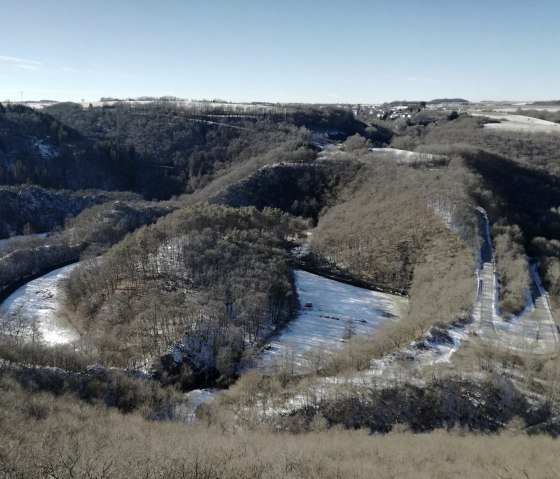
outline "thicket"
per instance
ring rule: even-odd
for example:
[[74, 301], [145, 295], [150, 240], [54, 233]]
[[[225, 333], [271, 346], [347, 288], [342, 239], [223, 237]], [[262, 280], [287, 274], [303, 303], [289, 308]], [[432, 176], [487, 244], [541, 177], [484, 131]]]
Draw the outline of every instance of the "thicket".
[[149, 227], [142, 228], [113, 247], [103, 258], [91, 260], [72, 273], [66, 288], [67, 305], [74, 323], [97, 349], [101, 363], [118, 366], [149, 366], [156, 358], [161, 358], [156, 368], [159, 373], [180, 380], [186, 388], [197, 381], [211, 381], [218, 379], [226, 383], [237, 375], [240, 367], [250, 361], [253, 352], [274, 329], [289, 319], [297, 302], [292, 275], [287, 259], [287, 237], [295, 235], [301, 230], [301, 224], [278, 210], [267, 208], [260, 212], [253, 207], [236, 209], [219, 206], [196, 205], [179, 210]]
[[560, 110], [553, 111], [547, 110], [530, 109], [526, 109], [518, 108], [516, 111], [517, 114], [528, 116], [558, 123], [560, 123]]
[[454, 432], [437, 431], [430, 434], [415, 435], [403, 432], [395, 432], [384, 435], [372, 435], [364, 431], [345, 431], [335, 428], [329, 430], [299, 434], [241, 431], [230, 434], [215, 427], [189, 426], [178, 423], [148, 421], [136, 414], [123, 415], [99, 405], [89, 405], [77, 402], [66, 395], [55, 396], [42, 392], [23, 389], [7, 377], [0, 380], [0, 476], [14, 479], [52, 477], [69, 478], [74, 477], [127, 478], [132, 476], [182, 478], [242, 478], [253, 479], [306, 477], [311, 478], [377, 478], [450, 476], [461, 478], [496, 476], [501, 477], [542, 479], [554, 477], [560, 465], [556, 441], [549, 437], [520, 434], [483, 435], [467, 434], [457, 428]]
[[503, 428], [515, 417], [521, 418], [529, 425], [550, 419], [550, 411], [530, 408], [524, 397], [516, 391], [512, 384], [507, 381], [484, 381], [477, 383], [451, 378], [432, 381], [420, 387], [405, 384], [380, 388], [373, 387], [362, 390], [338, 391], [335, 398], [327, 398], [295, 411], [281, 421], [280, 427], [292, 432], [307, 431], [318, 423], [324, 422], [326, 426], [341, 425], [348, 429], [366, 428], [371, 432], [387, 433], [397, 425], [403, 425], [413, 432], [428, 432], [442, 428], [451, 429], [457, 426], [469, 431], [496, 432]]
[[[16, 392], [21, 388], [33, 395], [46, 394], [55, 397], [67, 397], [74, 401], [86, 404], [116, 409], [123, 413], [137, 413], [146, 418], [157, 420], [173, 420], [175, 416], [175, 406], [180, 400], [180, 395], [173, 387], [163, 387], [157, 382], [135, 372], [105, 368], [97, 365], [80, 367], [76, 361], [74, 371], [38, 366], [32, 367], [17, 365], [0, 369], [0, 382], [5, 390], [11, 389]], [[41, 410], [36, 410], [38, 420], [42, 415]]]

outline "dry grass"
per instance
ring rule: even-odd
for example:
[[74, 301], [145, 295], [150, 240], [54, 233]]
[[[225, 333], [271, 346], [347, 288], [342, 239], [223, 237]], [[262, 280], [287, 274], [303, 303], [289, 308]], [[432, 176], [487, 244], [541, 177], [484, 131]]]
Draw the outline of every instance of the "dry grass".
[[557, 441], [548, 437], [505, 434], [498, 436], [465, 435], [460, 432], [436, 432], [426, 435], [414, 435], [404, 431], [383, 436], [369, 435], [362, 431], [332, 430], [298, 435], [264, 432], [248, 432], [226, 433], [202, 426], [192, 427], [177, 423], [159, 423], [147, 421], [136, 415], [123, 415], [101, 408], [97, 408], [65, 398], [55, 398], [50, 395], [29, 393], [4, 380], [0, 387], [0, 477], [21, 478], [48, 477], [101, 477], [233, 478], [390, 478], [403, 477], [426, 478], [556, 478], [560, 462]]

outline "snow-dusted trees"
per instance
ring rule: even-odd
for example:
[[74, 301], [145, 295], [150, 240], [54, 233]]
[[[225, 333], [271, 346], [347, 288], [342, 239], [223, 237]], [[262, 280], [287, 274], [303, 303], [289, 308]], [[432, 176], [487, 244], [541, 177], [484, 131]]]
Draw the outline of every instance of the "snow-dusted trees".
[[284, 253], [286, 237], [297, 232], [301, 226], [299, 222], [277, 210], [269, 209], [260, 212], [254, 208], [236, 209], [218, 206], [198, 205], [179, 210], [151, 226], [142, 228], [111, 249], [104, 258], [75, 271], [68, 282], [67, 290], [68, 304], [95, 344], [111, 364], [126, 365], [145, 359], [163, 355], [177, 345], [172, 362], [179, 363], [184, 360], [195, 371], [205, 376], [220, 375], [226, 379], [236, 376], [240, 363], [250, 355], [247, 350], [255, 346], [277, 326], [288, 319], [296, 301], [292, 275]]

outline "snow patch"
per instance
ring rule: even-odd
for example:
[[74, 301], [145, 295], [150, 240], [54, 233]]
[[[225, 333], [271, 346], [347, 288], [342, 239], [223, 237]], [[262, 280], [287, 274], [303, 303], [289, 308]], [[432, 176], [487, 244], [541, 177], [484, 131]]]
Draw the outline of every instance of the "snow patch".
[[555, 132], [560, 133], [560, 124], [555, 123], [550, 121], [522, 115], [506, 114], [479, 112], [470, 112], [471, 115], [476, 116], [483, 116], [495, 120], [499, 120], [501, 123], [489, 123], [484, 125], [484, 129], [490, 129], [508, 131], [546, 132], [551, 133]]
[[398, 164], [411, 164], [423, 162], [428, 162], [445, 159], [445, 156], [436, 154], [424, 153], [387, 147], [388, 148], [372, 148], [369, 150], [376, 154], [377, 157], [384, 159], [396, 159]]
[[196, 422], [196, 412], [199, 407], [213, 402], [219, 391], [215, 389], [195, 389], [183, 395], [183, 403], [180, 408], [179, 414], [184, 418], [185, 422], [192, 423]]
[[40, 153], [42, 157], [49, 160], [58, 157], [59, 154], [57, 149], [53, 146], [40, 139], [33, 139], [33, 145], [36, 150]]
[[63, 297], [62, 282], [68, 278], [73, 269], [77, 267], [79, 263], [74, 264], [57, 269], [41, 277], [31, 281], [18, 289], [0, 305], [0, 313], [6, 320], [4, 327], [10, 331], [1, 331], [6, 334], [14, 333], [15, 328], [22, 330], [18, 332], [28, 341], [32, 340], [33, 329], [38, 332], [41, 340], [46, 344], [52, 346], [72, 343], [79, 340], [79, 334], [67, 321], [62, 318], [59, 312]]

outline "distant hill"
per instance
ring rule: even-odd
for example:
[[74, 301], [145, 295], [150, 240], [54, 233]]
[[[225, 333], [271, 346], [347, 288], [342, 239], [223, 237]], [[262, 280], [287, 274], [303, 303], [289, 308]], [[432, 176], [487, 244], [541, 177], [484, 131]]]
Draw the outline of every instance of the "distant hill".
[[434, 99], [428, 102], [430, 104], [437, 104], [456, 103], [469, 103], [469, 101], [465, 99], [459, 98], [445, 98], [441, 99]]
[[[252, 158], [266, 155], [282, 144], [285, 151], [305, 150], [313, 157], [312, 134], [341, 140], [358, 132], [374, 141], [388, 141], [379, 128], [366, 132], [366, 125], [355, 119], [349, 108], [321, 107], [307, 105], [277, 110], [257, 110], [235, 105], [207, 106], [199, 104], [182, 107], [162, 102], [146, 104], [119, 103], [87, 108], [75, 103], [57, 103], [37, 110], [21, 104], [0, 104], [0, 185], [36, 184], [46, 188], [77, 190], [92, 189], [133, 191], [148, 199], [167, 199], [174, 195], [193, 191], [207, 183], [219, 171]], [[282, 154], [275, 160], [284, 161]]]
[[553, 100], [549, 101], [536, 101], [531, 103], [531, 105], [538, 106], [539, 106], [560, 105], [560, 100]]

